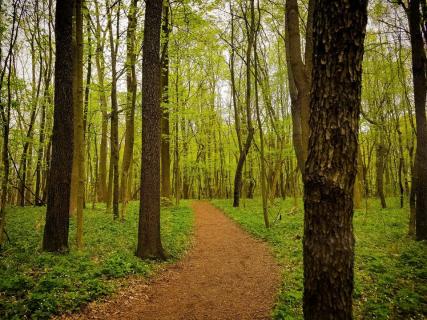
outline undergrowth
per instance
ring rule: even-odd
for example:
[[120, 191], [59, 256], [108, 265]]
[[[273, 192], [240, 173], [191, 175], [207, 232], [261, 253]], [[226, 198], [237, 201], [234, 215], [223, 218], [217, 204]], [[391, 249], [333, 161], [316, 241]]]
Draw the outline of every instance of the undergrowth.
[[[126, 220], [122, 222], [112, 220], [112, 214], [106, 213], [105, 207], [84, 210], [84, 249], [78, 252], [75, 247], [75, 221], [71, 218], [70, 229], [70, 253], [61, 255], [41, 252], [41, 244], [43, 232], [45, 208], [9, 208], [7, 216], [7, 232], [10, 240], [0, 254], [0, 319], [45, 319], [57, 314], [77, 311], [83, 304], [114, 292], [123, 278], [132, 275], [150, 276], [160, 264], [159, 262], [141, 260], [134, 255], [136, 247], [139, 202], [133, 202], [129, 204]], [[181, 257], [188, 248], [193, 221], [193, 214], [187, 202], [178, 207], [162, 208], [161, 223], [163, 245], [171, 260]]]
[[[427, 314], [427, 254], [426, 243], [417, 242], [407, 237], [408, 223], [408, 208], [400, 209], [398, 199], [388, 199], [390, 207], [382, 210], [377, 200], [369, 200], [368, 210], [356, 210], [354, 217], [354, 231], [356, 240], [355, 261], [354, 315], [356, 319], [424, 319]], [[301, 200], [296, 211], [292, 199], [284, 201], [275, 200], [277, 204], [270, 208], [270, 218], [274, 224], [269, 231], [263, 226], [262, 207], [260, 199], [250, 200], [245, 199], [240, 208], [232, 208], [232, 200], [213, 200], [213, 204], [220, 208], [245, 229], [257, 237], [265, 240], [272, 245], [275, 254], [282, 267], [282, 285], [274, 312], [273, 319], [302, 319], [303, 273], [302, 247], [303, 227], [303, 214]]]

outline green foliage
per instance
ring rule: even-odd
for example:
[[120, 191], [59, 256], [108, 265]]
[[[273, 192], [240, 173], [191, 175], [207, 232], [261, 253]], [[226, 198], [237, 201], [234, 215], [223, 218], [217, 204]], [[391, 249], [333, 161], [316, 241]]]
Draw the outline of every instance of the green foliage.
[[[149, 276], [159, 264], [151, 261], [144, 261], [134, 256], [136, 247], [138, 216], [138, 203], [134, 202], [129, 204], [126, 222], [113, 222], [110, 214], [106, 213], [105, 208], [84, 211], [85, 226], [84, 232], [85, 250], [77, 251], [74, 246], [75, 220], [71, 220], [70, 235], [71, 250], [69, 254], [61, 255], [41, 252], [40, 247], [43, 231], [45, 208], [13, 208], [8, 211], [8, 233], [11, 239], [0, 256], [0, 319], [21, 319], [25, 317], [35, 319], [46, 319], [55, 314], [77, 311], [84, 304], [113, 292], [123, 277], [132, 275]], [[180, 206], [162, 209], [162, 235], [164, 247], [173, 260], [183, 255], [189, 244], [193, 218], [191, 210], [186, 202]]]
[[[398, 199], [392, 198], [388, 199], [390, 209], [380, 209], [379, 203], [375, 200], [369, 200], [369, 210], [355, 210], [354, 222], [356, 243], [355, 270], [354, 313], [356, 319], [423, 319], [427, 312], [427, 252], [425, 243], [415, 242], [407, 237], [408, 215], [408, 208], [400, 209]], [[280, 206], [272, 208], [270, 213], [273, 221], [279, 210], [282, 214], [282, 219], [277, 221], [270, 230], [265, 229], [262, 216], [262, 206], [260, 200], [245, 200], [240, 208], [233, 208], [230, 200], [213, 200], [214, 204], [223, 210], [234, 220], [240, 224], [251, 233], [271, 244], [283, 270], [282, 279], [282, 284], [274, 314], [274, 319], [302, 319], [303, 268], [302, 253], [303, 219], [302, 209], [296, 213], [293, 207], [293, 200], [280, 201]]]

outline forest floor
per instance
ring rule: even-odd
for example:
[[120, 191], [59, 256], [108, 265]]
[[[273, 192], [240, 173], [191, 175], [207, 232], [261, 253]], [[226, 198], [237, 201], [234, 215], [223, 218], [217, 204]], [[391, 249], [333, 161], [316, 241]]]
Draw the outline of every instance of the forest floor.
[[[387, 198], [387, 208], [382, 210], [378, 199], [369, 199], [362, 208], [355, 210], [353, 222], [356, 242], [355, 253], [355, 283], [353, 305], [354, 319], [401, 320], [427, 320], [427, 243], [414, 241], [407, 236], [409, 211], [408, 207], [400, 208], [399, 198]], [[282, 286], [275, 307], [273, 318], [278, 320], [289, 319], [298, 320], [303, 319], [302, 310], [303, 280], [303, 250], [302, 246], [303, 228], [303, 204], [300, 198], [295, 202], [291, 197], [284, 200], [276, 199], [269, 209], [270, 214], [271, 228], [267, 230], [264, 225], [261, 199], [242, 199], [240, 208], [233, 208], [231, 200], [223, 199], [210, 201], [217, 207], [254, 236], [267, 242], [272, 248], [282, 270]]]
[[194, 215], [189, 201], [181, 201], [180, 206], [162, 207], [161, 214], [161, 224], [162, 242], [169, 258], [166, 262], [142, 260], [135, 256], [139, 211], [139, 201], [130, 202], [125, 221], [113, 221], [112, 214], [104, 205], [99, 203], [92, 209], [90, 205], [84, 211], [84, 248], [78, 251], [75, 245], [76, 224], [74, 216], [70, 221], [70, 251], [66, 254], [51, 254], [41, 250], [45, 212], [45, 207], [9, 207], [7, 214], [8, 220], [7, 229], [9, 240], [0, 255], [0, 319], [38, 319], [50, 319], [53, 315], [68, 314], [79, 312], [83, 306], [92, 301], [106, 299], [116, 292], [152, 277], [169, 265], [183, 258], [191, 247], [192, 234], [194, 225]]
[[81, 313], [65, 319], [183, 319], [270, 319], [280, 282], [280, 269], [273, 257], [270, 249], [263, 241], [257, 240], [244, 231], [216, 208], [207, 202], [195, 202], [193, 206], [195, 217], [195, 226], [194, 247], [184, 259], [168, 268], [147, 282], [140, 283], [123, 290], [109, 301], [103, 303], [95, 302], [90, 304]]

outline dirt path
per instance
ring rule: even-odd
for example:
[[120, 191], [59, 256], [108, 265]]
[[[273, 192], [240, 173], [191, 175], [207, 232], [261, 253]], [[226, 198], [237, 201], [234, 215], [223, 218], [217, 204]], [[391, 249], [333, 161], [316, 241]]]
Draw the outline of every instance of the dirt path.
[[139, 284], [122, 292], [111, 301], [101, 304], [92, 304], [81, 314], [73, 319], [140, 319], [144, 320], [177, 319], [187, 320], [200, 319], [269, 319], [279, 284], [279, 269], [271, 255], [268, 247], [262, 242], [254, 239], [241, 229], [220, 211], [207, 202], [195, 202], [193, 206], [195, 213], [195, 246], [182, 261], [170, 267], [146, 284]]

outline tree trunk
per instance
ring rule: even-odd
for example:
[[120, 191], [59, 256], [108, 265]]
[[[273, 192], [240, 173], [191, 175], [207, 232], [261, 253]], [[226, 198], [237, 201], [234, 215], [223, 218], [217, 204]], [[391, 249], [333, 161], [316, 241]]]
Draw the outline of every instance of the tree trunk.
[[41, 194], [42, 190], [42, 164], [43, 160], [45, 139], [46, 133], [45, 134], [46, 118], [46, 111], [47, 107], [51, 101], [51, 98], [49, 92], [49, 88], [52, 76], [52, 55], [53, 57], [52, 38], [51, 26], [52, 16], [52, 10], [51, 1], [49, 1], [48, 16], [48, 55], [46, 65], [46, 70], [44, 76], [44, 88], [42, 108], [40, 116], [39, 144], [37, 153], [36, 174], [35, 195], [35, 199], [34, 203], [39, 206], [44, 204]]
[[134, 133], [134, 123], [136, 99], [136, 93], [137, 87], [135, 65], [136, 60], [135, 45], [135, 33], [137, 21], [136, 19], [137, 7], [137, 0], [132, 0], [129, 10], [128, 19], [127, 42], [127, 58], [126, 69], [127, 91], [127, 106], [125, 114], [126, 116], [125, 142], [122, 166], [120, 197], [122, 202], [120, 213], [120, 219], [124, 220], [129, 196], [128, 181], [130, 177], [130, 168], [133, 157]]
[[[12, 67], [12, 51], [17, 39], [19, 22], [17, 8], [17, 3], [15, 3], [13, 8], [12, 21], [12, 33], [7, 54], [4, 61], [4, 67], [0, 71], [1, 75], [0, 80], [0, 93], [2, 90], [3, 82], [6, 71], [6, 68], [8, 70], [7, 79], [7, 102], [5, 103], [1, 100], [3, 95], [0, 94], [1, 119], [3, 135], [2, 140], [2, 162], [3, 170], [0, 193], [0, 249], [3, 247], [6, 239], [6, 233], [5, 229], [6, 225], [6, 205], [8, 192], [10, 161], [9, 154], [9, 141], [10, 125], [12, 101], [11, 83]], [[2, 14], [0, 3], [0, 18]], [[5, 111], [4, 105], [6, 105], [6, 109]]]
[[98, 1], [95, 1], [96, 26], [96, 30], [95, 34], [97, 43], [96, 54], [95, 56], [98, 80], [98, 84], [100, 89], [99, 94], [100, 109], [102, 114], [101, 135], [100, 147], [99, 164], [98, 191], [98, 200], [106, 202], [107, 198], [107, 142], [108, 122], [109, 120], [107, 112], [107, 100], [104, 81], [105, 65], [103, 51], [104, 53], [104, 48], [105, 38], [101, 34], [102, 29], [101, 25]]
[[376, 173], [377, 191], [377, 195], [381, 202], [381, 206], [383, 209], [387, 207], [385, 198], [384, 189], [384, 185], [383, 181], [384, 175], [384, 164], [385, 160], [386, 152], [385, 148], [381, 141], [380, 141], [376, 149]]
[[255, 21], [254, 4], [254, 0], [250, 0], [250, 21], [248, 22], [247, 12], [244, 12], [247, 31], [248, 42], [246, 52], [246, 113], [247, 129], [248, 131], [245, 143], [243, 148], [240, 152], [239, 158], [236, 169], [234, 184], [234, 192], [233, 207], [239, 207], [241, 189], [242, 187], [242, 179], [243, 167], [250, 148], [251, 146], [254, 134], [254, 129], [252, 125], [251, 104], [251, 59], [254, 40], [255, 32]]
[[[111, 87], [111, 135], [110, 142], [111, 148], [110, 169], [109, 192], [107, 207], [111, 200], [110, 196], [112, 196], [112, 200], [113, 218], [118, 220], [119, 216], [119, 152], [118, 129], [118, 111], [117, 88], [117, 80], [118, 74], [116, 70], [117, 64], [117, 59], [118, 41], [113, 39], [113, 24], [111, 15], [112, 7], [111, 9], [107, 1], [108, 10], [107, 12], [109, 36], [111, 55], [112, 82]], [[117, 12], [116, 27], [116, 37], [119, 38], [119, 21], [120, 1], [114, 4], [118, 6]]]
[[309, 116], [312, 63], [312, 39], [314, 0], [310, 0], [308, 6], [305, 44], [306, 42], [305, 53], [305, 65], [302, 59], [299, 20], [299, 12], [297, 0], [286, 0], [286, 12], [285, 16], [286, 24], [286, 34], [285, 38], [286, 48], [286, 57], [288, 65], [288, 79], [291, 98], [291, 105], [293, 132], [293, 142], [299, 169], [304, 174], [304, 164], [306, 160], [309, 135]]
[[357, 173], [355, 181], [354, 190], [353, 201], [354, 199], [354, 208], [359, 210], [362, 206], [363, 180], [363, 168], [362, 157], [361, 152], [359, 147], [358, 151], [357, 160]]
[[162, 26], [163, 36], [162, 60], [161, 81], [162, 101], [163, 103], [162, 108], [161, 131], [162, 129], [161, 140], [161, 196], [169, 198], [171, 193], [170, 176], [170, 155], [169, 110], [169, 58], [168, 54], [169, 32], [169, 3], [165, 0], [163, 7], [163, 22]]
[[175, 201], [175, 205], [178, 205], [181, 197], [180, 190], [179, 163], [180, 158], [179, 151], [178, 132], [179, 134], [179, 101], [180, 103], [179, 94], [179, 58], [176, 65], [175, 90], [176, 99], [175, 104], [175, 113], [174, 136], [174, 185]]
[[427, 77], [426, 72], [427, 64], [426, 53], [424, 47], [423, 37], [421, 31], [421, 0], [410, 0], [409, 5], [406, 11], [408, 16], [410, 32], [410, 36], [412, 52], [412, 64], [414, 95], [416, 122], [417, 134], [416, 132], [417, 144], [415, 159], [415, 194], [416, 198], [415, 213], [416, 240], [427, 240], [427, 147], [426, 143], [427, 139], [426, 99], [427, 87]]
[[136, 255], [141, 258], [147, 258], [164, 259], [165, 257], [161, 243], [160, 228], [160, 133], [161, 110], [160, 103], [161, 98], [160, 85], [160, 35], [162, 8], [162, 0], [147, 0], [144, 25], [143, 57], [142, 102], [142, 146], [141, 169], [140, 210], [138, 236], [138, 242]]
[[303, 249], [304, 257], [304, 290], [303, 307], [305, 319], [352, 319], [352, 303], [354, 252], [354, 240], [352, 224], [353, 210], [353, 193], [354, 183], [357, 172], [358, 131], [361, 93], [363, 46], [367, 17], [367, 0], [350, 2], [342, 0], [332, 2], [325, 0], [318, 0], [315, 5], [313, 34], [314, 40], [312, 93], [310, 117], [311, 132], [304, 178], [304, 205], [305, 213]]
[[[90, 135], [89, 131], [91, 126], [90, 122], [88, 125], [88, 117], [90, 97], [90, 92], [92, 77], [92, 42], [91, 33], [90, 16], [87, 10], [86, 14], [87, 46], [88, 53], [87, 58], [87, 68], [85, 89], [84, 93], [83, 112], [83, 145], [86, 147], [87, 161], [84, 157], [84, 166], [81, 170], [85, 171], [85, 164], [88, 163], [88, 168], [85, 174], [84, 186], [85, 190], [83, 196], [83, 208], [86, 208], [86, 203], [89, 193], [89, 185], [88, 180], [93, 181], [92, 174], [92, 166], [90, 154]], [[96, 190], [96, 187], [92, 189]]]
[[33, 130], [36, 118], [37, 112], [38, 103], [37, 103], [39, 96], [42, 77], [41, 67], [42, 63], [40, 59], [40, 67], [39, 78], [36, 84], [36, 54], [34, 45], [35, 39], [35, 35], [33, 35], [31, 42], [32, 70], [32, 104], [33, 104], [30, 116], [30, 120], [27, 132], [19, 167], [20, 174], [19, 179], [19, 205], [23, 207], [27, 203], [26, 199], [27, 189], [30, 188], [26, 185], [32, 185], [27, 182], [27, 176], [30, 180], [31, 169], [31, 159], [33, 134]]
[[229, 64], [231, 83], [232, 99], [234, 114], [234, 121], [239, 150], [240, 154], [242, 152], [242, 148], [241, 127], [240, 121], [239, 108], [237, 94], [235, 79], [235, 49], [236, 51], [235, 44], [235, 37], [234, 16], [232, 2], [230, 0], [231, 30], [231, 37], [230, 60], [230, 64]]
[[57, 0], [56, 9], [55, 35], [56, 39], [55, 82], [54, 117], [54, 121], [52, 139], [52, 155], [48, 186], [48, 197], [43, 242], [43, 250], [54, 252], [60, 252], [68, 250], [69, 211], [70, 199], [70, 189], [73, 153], [73, 110], [72, 79], [73, 65], [72, 42], [72, 23], [73, 1], [69, 1]]
[[76, 177], [77, 177], [75, 201], [76, 219], [76, 244], [78, 249], [83, 248], [83, 213], [85, 189], [85, 155], [84, 132], [84, 121], [83, 98], [83, 26], [82, 3], [83, 0], [73, 0], [75, 1], [76, 49], [75, 62], [76, 84], [76, 93], [75, 100], [73, 100], [74, 108], [74, 121], [76, 122], [74, 125], [75, 130], [74, 145], [74, 159], [77, 163], [76, 168], [77, 172]]
[[260, 174], [261, 186], [262, 202], [264, 222], [266, 228], [270, 227], [268, 212], [268, 204], [267, 202], [268, 198], [268, 194], [266, 178], [265, 158], [264, 143], [264, 136], [262, 126], [260, 111], [258, 95], [258, 69], [257, 56], [256, 58], [257, 52], [257, 40], [255, 36], [254, 47], [255, 57], [254, 62], [255, 84], [255, 102], [257, 121], [259, 133], [260, 143]]

